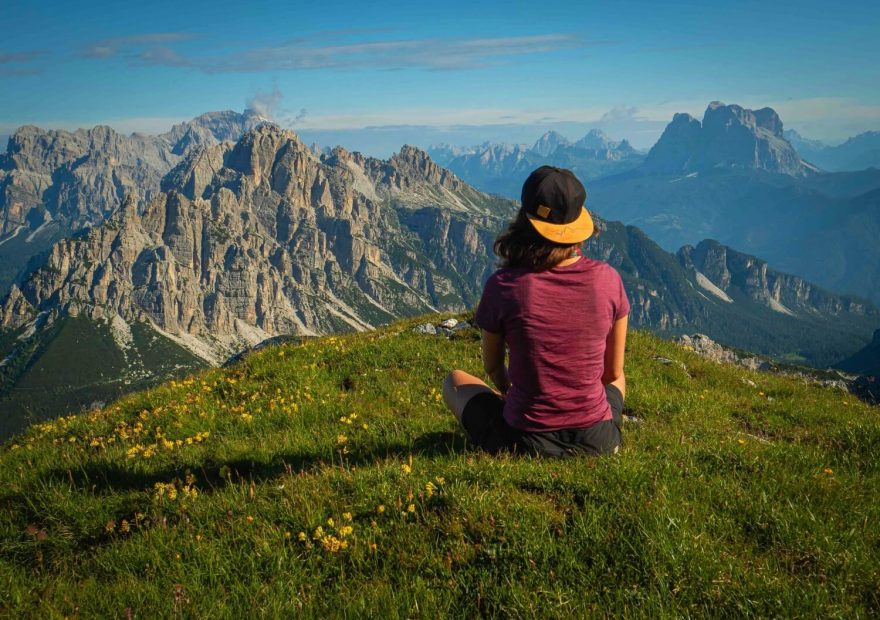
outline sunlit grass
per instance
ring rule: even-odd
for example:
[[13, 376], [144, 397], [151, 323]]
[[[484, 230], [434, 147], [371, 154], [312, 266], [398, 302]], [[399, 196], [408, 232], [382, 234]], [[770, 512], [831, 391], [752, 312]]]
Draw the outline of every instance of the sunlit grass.
[[[452, 339], [413, 334], [411, 320], [374, 333], [333, 337], [263, 350], [231, 368], [213, 370], [127, 397], [102, 411], [41, 424], [3, 446], [0, 457], [0, 609], [12, 616], [147, 617], [175, 615], [210, 617], [368, 615], [383, 617], [498, 615], [566, 617], [610, 613], [633, 616], [725, 615], [866, 617], [880, 612], [880, 545], [877, 459], [880, 448], [880, 412], [842, 393], [791, 379], [714, 364], [647, 334], [634, 333], [629, 341], [627, 413], [645, 421], [625, 426], [625, 447], [617, 457], [561, 461], [487, 456], [469, 449], [440, 399], [439, 382], [452, 366], [480, 373], [477, 333], [465, 330]], [[686, 365], [658, 363], [658, 355]]]

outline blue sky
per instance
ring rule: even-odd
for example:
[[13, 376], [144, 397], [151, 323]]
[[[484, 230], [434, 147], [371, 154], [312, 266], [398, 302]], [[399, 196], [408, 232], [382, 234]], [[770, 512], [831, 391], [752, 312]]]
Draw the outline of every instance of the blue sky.
[[573, 138], [594, 125], [644, 148], [651, 145], [674, 112], [685, 111], [700, 116], [710, 100], [776, 108], [785, 123], [809, 137], [834, 142], [864, 130], [880, 129], [880, 2], [656, 2], [417, 2], [201, 2], [27, 2], [4, 0], [0, 15], [0, 135], [24, 123], [69, 128], [107, 123], [121, 131], [163, 132], [174, 123], [206, 111], [254, 106], [305, 136], [384, 154], [397, 142], [508, 140], [531, 141], [548, 128], [562, 129]]

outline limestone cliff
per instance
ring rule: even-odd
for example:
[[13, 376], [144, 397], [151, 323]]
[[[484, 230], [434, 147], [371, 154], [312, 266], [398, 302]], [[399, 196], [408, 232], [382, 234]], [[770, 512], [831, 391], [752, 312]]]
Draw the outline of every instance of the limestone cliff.
[[480, 194], [434, 163], [422, 152], [409, 146], [386, 162], [336, 149], [330, 157], [318, 157], [292, 133], [267, 124], [247, 133], [236, 143], [224, 143], [194, 150], [163, 179], [160, 191], [140, 205], [134, 194], [105, 223], [53, 246], [43, 266], [7, 298], [0, 321], [5, 327], [20, 327], [38, 313], [146, 321], [211, 362], [277, 334], [315, 334], [350, 329], [364, 329], [400, 316], [439, 309], [464, 309], [475, 300], [481, 281], [491, 268], [489, 247], [501, 220], [511, 215], [514, 204]]
[[167, 133], [155, 136], [136, 134], [125, 136], [106, 126], [71, 131], [45, 130], [32, 126], [21, 127], [10, 137], [6, 153], [0, 156], [0, 291], [4, 291], [15, 279], [25, 275], [29, 260], [47, 249], [56, 241], [88, 226], [99, 224], [120, 206], [125, 196], [134, 196], [139, 200], [149, 200], [159, 192], [161, 178], [193, 149], [227, 140], [236, 140], [245, 131], [264, 121], [251, 112], [213, 112], [175, 126]]

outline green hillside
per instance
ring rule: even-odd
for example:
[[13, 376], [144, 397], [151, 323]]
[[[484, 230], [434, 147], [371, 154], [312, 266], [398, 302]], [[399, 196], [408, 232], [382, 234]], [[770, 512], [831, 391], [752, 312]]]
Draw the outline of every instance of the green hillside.
[[375, 332], [332, 337], [265, 349], [226, 369], [215, 369], [126, 397], [104, 410], [36, 425], [0, 448], [0, 610], [9, 617], [437, 617], [729, 616], [866, 617], [880, 613], [880, 472], [880, 412], [837, 391], [810, 386], [800, 380], [716, 365], [646, 333], [635, 332], [629, 341], [627, 413], [644, 421], [625, 425], [625, 446], [617, 457], [561, 461], [487, 456], [467, 449], [438, 392], [443, 374], [453, 366], [479, 372], [478, 332], [464, 329], [452, 340], [412, 333], [413, 320]]
[[39, 422], [76, 410], [87, 408], [94, 403], [110, 402], [124, 394], [157, 384], [157, 380], [181, 376], [205, 366], [205, 362], [144, 324], [135, 322], [130, 326], [129, 343], [122, 347], [106, 321], [93, 321], [81, 316], [60, 318], [44, 328], [34, 330], [30, 336], [17, 332], [5, 333], [0, 341], [0, 355], [10, 358], [0, 368], [0, 439], [21, 431], [28, 422]]

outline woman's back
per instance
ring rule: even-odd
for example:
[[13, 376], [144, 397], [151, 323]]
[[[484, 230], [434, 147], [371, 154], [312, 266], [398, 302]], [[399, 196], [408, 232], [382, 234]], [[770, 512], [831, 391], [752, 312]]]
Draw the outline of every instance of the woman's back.
[[514, 268], [499, 269], [488, 279], [476, 316], [476, 323], [486, 331], [504, 334], [510, 355], [508, 373], [512, 384], [505, 400], [504, 418], [512, 427], [529, 431], [548, 431], [566, 428], [584, 428], [612, 417], [602, 380], [606, 339], [615, 321], [628, 314], [629, 306], [619, 274], [605, 263], [583, 257], [575, 263], [542, 271]]

